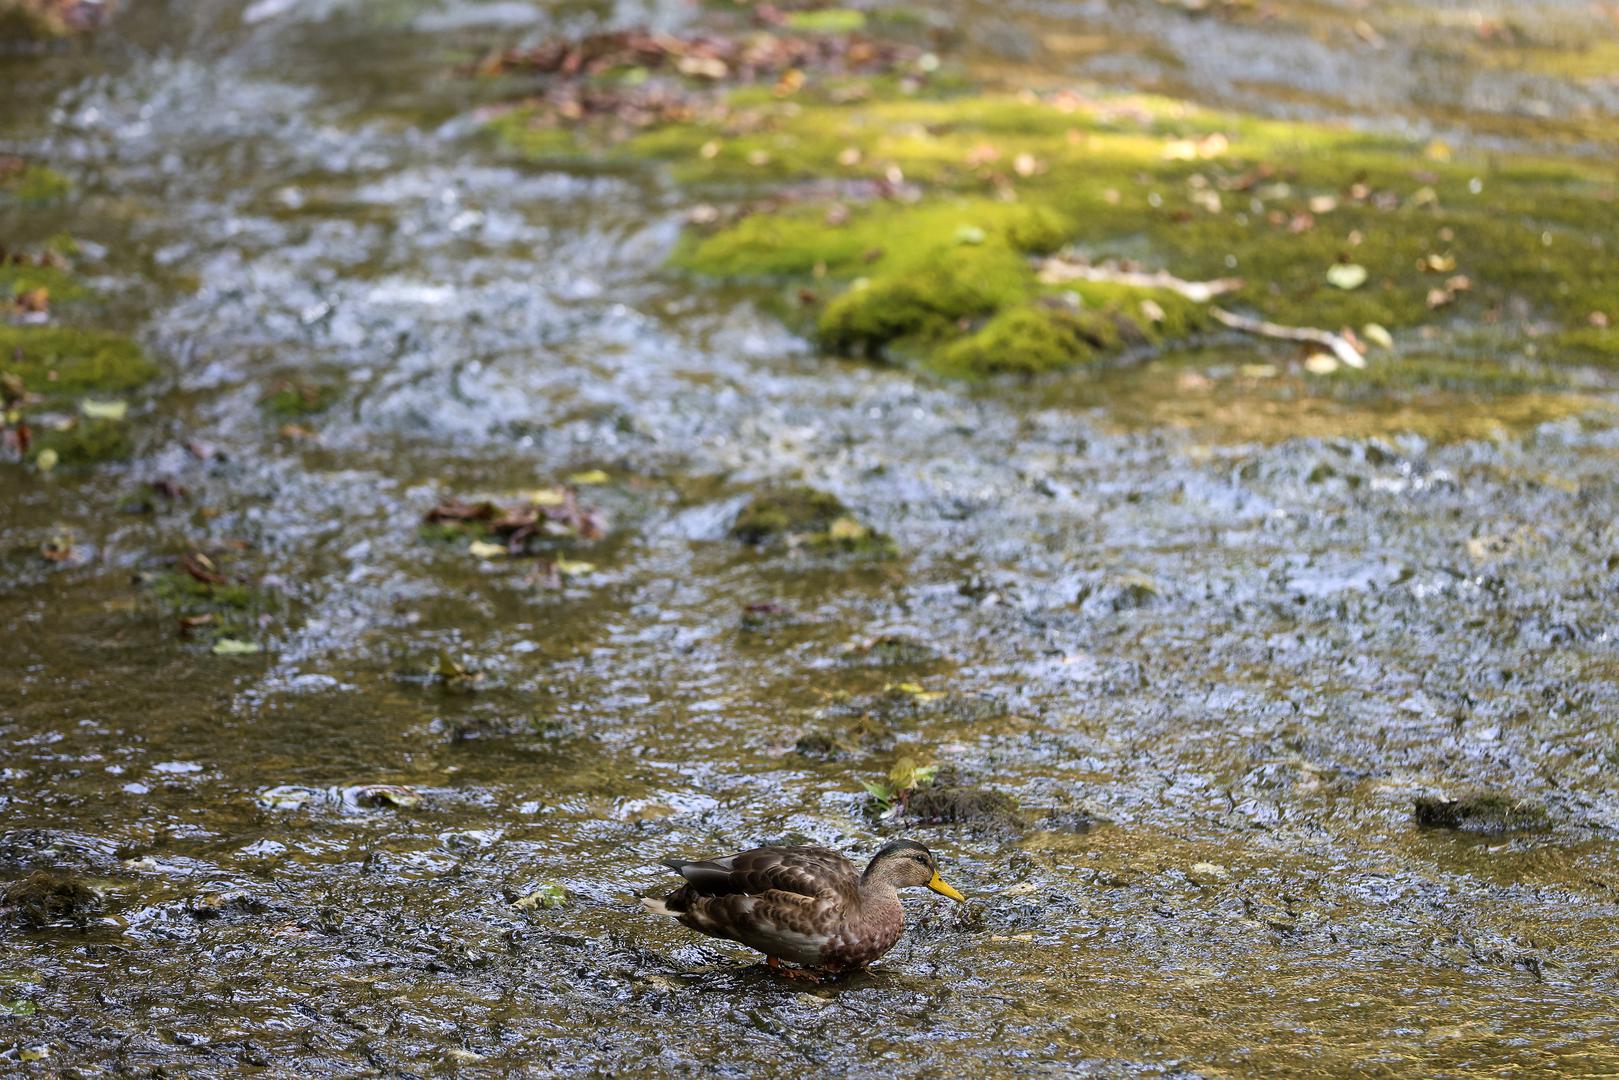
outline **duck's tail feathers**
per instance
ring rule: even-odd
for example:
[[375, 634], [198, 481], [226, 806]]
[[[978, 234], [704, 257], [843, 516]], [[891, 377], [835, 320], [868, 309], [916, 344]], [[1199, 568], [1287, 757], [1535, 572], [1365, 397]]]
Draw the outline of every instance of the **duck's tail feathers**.
[[672, 917], [676, 917], [680, 914], [668, 906], [663, 898], [642, 897], [641, 902], [646, 910], [654, 914]]

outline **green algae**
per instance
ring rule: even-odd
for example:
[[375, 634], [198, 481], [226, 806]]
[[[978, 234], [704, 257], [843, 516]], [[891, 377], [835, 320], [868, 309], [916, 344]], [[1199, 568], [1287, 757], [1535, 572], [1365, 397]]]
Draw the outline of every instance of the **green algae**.
[[169, 571], [152, 576], [148, 583], [154, 597], [185, 615], [220, 611], [245, 612], [261, 604], [260, 594], [248, 585], [233, 581], [213, 582], [199, 580], [183, 571]]
[[127, 459], [133, 450], [127, 427], [122, 422], [103, 419], [76, 419], [64, 428], [47, 427], [36, 434], [29, 459], [37, 462], [41, 453], [53, 452], [60, 467], [86, 467], [102, 463]]
[[30, 392], [46, 397], [135, 389], [151, 381], [158, 373], [157, 365], [134, 341], [118, 333], [57, 326], [20, 326], [0, 324], [0, 370], [17, 375]]
[[272, 415], [288, 419], [314, 416], [326, 411], [336, 400], [339, 394], [338, 388], [330, 385], [314, 383], [303, 379], [293, 379], [278, 384], [262, 403], [265, 410]]
[[0, 303], [14, 301], [25, 294], [38, 289], [45, 289], [52, 304], [81, 298], [89, 292], [68, 270], [50, 263], [11, 262], [0, 265]]
[[136, 580], [144, 586], [147, 596], [178, 622], [182, 636], [211, 648], [221, 642], [239, 642], [214, 650], [221, 655], [240, 653], [260, 635], [274, 605], [275, 594], [253, 583], [243, 569], [241, 552], [223, 549], [210, 556], [193, 550], [173, 563], [170, 568], [142, 573]]

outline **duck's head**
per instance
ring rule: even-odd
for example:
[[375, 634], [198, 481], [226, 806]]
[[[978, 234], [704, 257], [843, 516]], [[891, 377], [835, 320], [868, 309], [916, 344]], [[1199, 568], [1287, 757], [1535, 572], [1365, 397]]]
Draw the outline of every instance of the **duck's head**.
[[925, 887], [957, 901], [964, 901], [965, 897], [941, 878], [933, 856], [925, 846], [914, 841], [901, 839], [891, 842], [878, 851], [867, 866], [862, 881], [868, 884], [887, 884], [894, 888]]

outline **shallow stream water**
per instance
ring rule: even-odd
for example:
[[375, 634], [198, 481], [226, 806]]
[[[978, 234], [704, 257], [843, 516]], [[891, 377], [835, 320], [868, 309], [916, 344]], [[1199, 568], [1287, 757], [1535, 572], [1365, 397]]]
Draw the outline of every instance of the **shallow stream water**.
[[[67, 230], [84, 242], [106, 324], [135, 332], [166, 370], [131, 463], [77, 475], [0, 470], [0, 879], [47, 867], [97, 881], [107, 906], [89, 925], [0, 930], [0, 1059], [7, 1071], [186, 1075], [681, 1075], [1612, 1075], [1617, 1072], [1619, 431], [1605, 412], [1453, 442], [1406, 436], [1241, 439], [1241, 403], [1215, 427], [1155, 422], [1069, 383], [961, 388], [895, 369], [826, 360], [739, 294], [664, 271], [687, 199], [651, 169], [544, 170], [503, 159], [472, 121], [488, 87], [456, 71], [490, 45], [607, 25], [680, 25], [685, 6], [261, 2], [135, 2], [91, 44], [7, 61], [6, 147], [42, 156], [75, 181], [75, 200], [4, 222], [23, 243]], [[1227, 23], [1144, 1], [968, 8], [989, 63], [1167, 89], [1255, 109], [1481, 131], [1505, 139], [1539, 93], [1563, 117], [1612, 118], [1614, 84], [1468, 71], [1427, 23], [1360, 70], [1335, 60], [1333, 31], [1356, 5], [1286, 5], [1275, 24]], [[634, 897], [671, 883], [656, 860], [791, 838], [863, 854], [903, 831], [926, 841], [970, 904], [916, 897], [902, 944], [869, 973], [817, 988], [781, 984], [742, 951], [645, 916]], [[585, 490], [612, 522], [588, 572], [548, 589], [518, 560], [483, 561], [420, 536], [421, 515], [444, 497], [522, 493], [595, 469], [608, 476]], [[260, 655], [228, 658], [188, 640], [136, 578], [195, 547], [234, 544], [265, 594]], [[786, 479], [831, 490], [899, 544], [899, 560], [866, 562], [741, 548], [725, 533], [752, 491]], [[863, 786], [908, 752], [1017, 799], [1022, 820], [904, 828], [873, 817]], [[1495, 836], [1417, 827], [1414, 800], [1479, 788], [1544, 808], [1549, 827]], [[291, 376], [338, 386], [336, 406], [290, 434], [259, 403]], [[873, 716], [894, 744], [803, 754], [805, 733], [840, 730]], [[130, 498], [160, 477], [190, 493], [131, 514]], [[40, 543], [66, 531], [82, 557], [41, 560]], [[512, 903], [554, 883], [568, 896], [558, 908]], [[394, 806], [364, 785], [406, 785], [421, 802]], [[798, 617], [745, 621], [757, 604], [778, 604]]]

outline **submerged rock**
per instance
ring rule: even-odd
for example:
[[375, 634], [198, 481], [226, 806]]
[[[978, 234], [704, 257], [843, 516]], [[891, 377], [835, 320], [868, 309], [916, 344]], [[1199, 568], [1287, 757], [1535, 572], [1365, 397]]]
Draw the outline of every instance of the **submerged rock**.
[[0, 896], [0, 910], [29, 928], [38, 928], [62, 921], [70, 921], [80, 926], [103, 908], [103, 895], [96, 887], [76, 876], [53, 870], [36, 870], [27, 877], [9, 885]]
[[966, 783], [955, 770], [943, 770], [933, 782], [919, 787], [912, 791], [904, 804], [904, 815], [926, 825], [961, 825], [976, 829], [1021, 833], [1028, 827], [1015, 799], [1008, 795]]
[[1483, 834], [1496, 834], [1514, 831], [1539, 831], [1549, 829], [1552, 824], [1550, 815], [1544, 806], [1492, 792], [1477, 792], [1453, 798], [1435, 797], [1420, 797], [1414, 803], [1414, 817], [1419, 826]]

